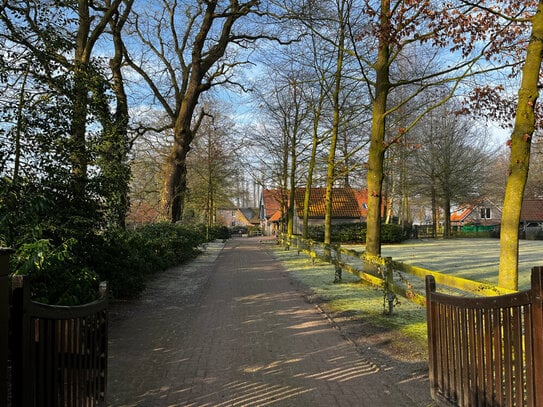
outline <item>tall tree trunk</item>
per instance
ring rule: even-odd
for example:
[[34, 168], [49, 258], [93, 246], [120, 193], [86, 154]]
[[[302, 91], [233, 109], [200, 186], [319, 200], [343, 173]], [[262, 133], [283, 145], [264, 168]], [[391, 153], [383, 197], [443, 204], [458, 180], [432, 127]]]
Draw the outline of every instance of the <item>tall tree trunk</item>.
[[389, 41], [390, 29], [390, 0], [381, 0], [380, 33], [377, 59], [375, 64], [376, 80], [374, 100], [372, 102], [372, 115], [371, 138], [369, 151], [367, 177], [368, 197], [366, 247], [366, 252], [371, 255], [381, 255], [380, 237], [381, 233], [381, 221], [382, 187], [384, 175], [383, 171], [385, 151], [386, 112], [388, 95], [390, 90], [389, 71], [390, 49]]
[[76, 45], [74, 59], [74, 82], [72, 123], [71, 132], [71, 156], [73, 197], [76, 202], [84, 202], [86, 198], [87, 170], [88, 162], [86, 140], [86, 128], [88, 108], [88, 70], [90, 58], [90, 51], [88, 48], [88, 38], [90, 31], [91, 19], [89, 13], [89, 5], [87, 0], [79, 0], [78, 12], [79, 24], [76, 39]]
[[129, 195], [130, 167], [128, 163], [128, 155], [130, 147], [128, 139], [128, 125], [129, 119], [128, 102], [122, 73], [124, 44], [122, 38], [122, 30], [131, 10], [133, 0], [127, 0], [124, 12], [120, 15], [116, 14], [110, 22], [114, 47], [114, 54], [109, 63], [113, 79], [112, 87], [116, 98], [116, 106], [114, 118], [108, 129], [112, 142], [108, 144], [110, 150], [106, 152], [110, 162], [106, 163], [111, 167], [111, 174], [114, 184], [111, 194], [108, 198], [110, 206], [113, 211], [112, 220], [118, 226], [124, 229], [126, 216], [129, 209]]
[[325, 198], [325, 211], [324, 244], [329, 246], [331, 242], [332, 207], [333, 193], [333, 187], [335, 180], [335, 159], [340, 123], [340, 101], [339, 101], [341, 90], [343, 69], [344, 57], [345, 52], [344, 48], [346, 32], [345, 21], [346, 4], [345, 0], [340, 0], [338, 12], [339, 33], [337, 47], [337, 61], [336, 70], [334, 78], [335, 85], [332, 97], [333, 109], [333, 122], [330, 149], [327, 162], [327, 172]]
[[27, 66], [26, 70], [25, 70], [22, 83], [18, 102], [16, 119], [17, 119], [15, 138], [14, 165], [13, 163], [13, 180], [15, 185], [19, 177], [20, 170], [21, 150], [21, 137], [23, 133], [24, 129], [24, 120], [23, 113], [26, 96], [26, 85], [28, 78], [29, 70], [30, 66]]
[[450, 194], [447, 190], [444, 195], [443, 200], [444, 223], [443, 237], [448, 240], [451, 236], [451, 224], [450, 220], [451, 216], [451, 201]]
[[[180, 221], [182, 217], [187, 185], [187, 170], [186, 161], [188, 152], [190, 148], [184, 141], [188, 136], [179, 136], [174, 137], [174, 143], [166, 165], [166, 171], [163, 191], [162, 202], [163, 208], [168, 219], [173, 223]], [[190, 129], [183, 129], [179, 134], [191, 133]]]
[[538, 88], [543, 51], [543, 1], [540, 1], [536, 12], [532, 20], [532, 32], [527, 51], [518, 98], [518, 102], [514, 128], [511, 138], [511, 151], [509, 169], [502, 215], [500, 243], [500, 257], [498, 286], [514, 290], [518, 290], [518, 260], [520, 215], [525, 187], [528, 174], [532, 135], [535, 129], [535, 119], [534, 108], [539, 95]]
[[437, 238], [438, 234], [438, 230], [439, 216], [438, 212], [437, 193], [435, 187], [434, 181], [432, 181], [431, 192], [431, 199], [432, 221], [432, 233], [434, 238]]
[[174, 136], [173, 145], [166, 166], [162, 199], [163, 212], [172, 223], [174, 223], [182, 220], [184, 206], [187, 190], [187, 156], [190, 150], [190, 146], [194, 138], [194, 132], [192, 128], [192, 121], [201, 91], [201, 83], [203, 76], [198, 60], [193, 64], [189, 87], [181, 104], [174, 126]]
[[306, 185], [304, 197], [303, 220], [302, 231], [302, 235], [303, 239], [307, 239], [309, 236], [309, 207], [311, 194], [313, 175], [315, 166], [316, 156], [318, 144], [318, 117], [320, 117], [320, 111], [319, 114], [315, 114], [314, 122], [313, 137], [311, 153], [308, 169], [308, 173], [306, 181]]
[[290, 170], [289, 183], [290, 187], [289, 190], [289, 194], [287, 216], [287, 234], [291, 237], [294, 233], [294, 227], [295, 205], [296, 183], [296, 169], [297, 165], [296, 156], [296, 147], [295, 134], [292, 137], [290, 156], [291, 154]]

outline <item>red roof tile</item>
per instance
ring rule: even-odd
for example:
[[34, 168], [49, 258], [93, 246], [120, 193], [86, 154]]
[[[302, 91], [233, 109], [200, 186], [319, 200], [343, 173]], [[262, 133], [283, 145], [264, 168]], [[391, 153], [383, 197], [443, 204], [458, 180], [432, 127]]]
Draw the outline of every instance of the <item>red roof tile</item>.
[[[358, 191], [351, 188], [334, 188], [332, 192], [332, 218], [358, 218], [365, 217], [367, 213], [365, 206], [367, 202], [367, 191]], [[325, 215], [325, 198], [326, 188], [311, 188], [309, 207], [309, 217], [318, 218], [323, 218]], [[298, 212], [298, 216], [302, 217], [303, 215], [305, 188], [297, 188], [295, 194], [296, 208]]]
[[458, 209], [458, 210], [451, 213], [451, 221], [456, 222], [460, 222], [465, 220], [467, 216], [469, 216], [472, 211], [473, 211], [473, 207], [467, 207], [469, 208], [464, 208]]
[[543, 200], [524, 200], [522, 206], [520, 218], [521, 221], [543, 221]]

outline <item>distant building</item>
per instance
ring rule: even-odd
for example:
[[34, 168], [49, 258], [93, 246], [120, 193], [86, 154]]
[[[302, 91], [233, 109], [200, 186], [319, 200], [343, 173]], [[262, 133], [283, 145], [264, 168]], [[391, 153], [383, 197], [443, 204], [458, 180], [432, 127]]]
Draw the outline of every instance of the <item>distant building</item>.
[[[367, 189], [358, 190], [351, 188], [334, 188], [332, 192], [332, 211], [331, 215], [333, 224], [351, 223], [358, 223], [366, 220], [367, 212]], [[281, 194], [279, 190], [264, 189], [261, 195], [259, 213], [260, 222], [264, 235], [270, 235], [279, 231], [287, 207], [288, 199], [288, 191]], [[325, 188], [311, 188], [309, 203], [308, 221], [309, 225], [323, 225], [325, 216]], [[300, 234], [302, 230], [305, 188], [296, 188], [295, 195], [294, 233]]]
[[543, 200], [539, 199], [531, 199], [529, 200], [524, 200], [522, 206], [520, 218], [520, 237], [531, 240], [536, 239], [543, 239]]
[[227, 208], [218, 208], [216, 211], [217, 223], [231, 228], [241, 226], [245, 227], [254, 226], [259, 226], [258, 209], [254, 208], [244, 208], [231, 207]]
[[456, 210], [451, 213], [451, 226], [455, 227], [459, 227], [467, 225], [490, 226], [498, 226], [501, 222], [502, 208], [485, 198], [481, 198], [471, 203], [459, 206]]

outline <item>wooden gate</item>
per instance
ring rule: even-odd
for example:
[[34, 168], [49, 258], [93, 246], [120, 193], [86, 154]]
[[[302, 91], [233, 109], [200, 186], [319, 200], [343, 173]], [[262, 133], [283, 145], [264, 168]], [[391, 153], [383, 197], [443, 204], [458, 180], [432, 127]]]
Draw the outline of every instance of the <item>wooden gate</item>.
[[531, 290], [498, 297], [475, 298], [457, 297], [436, 292], [435, 280], [431, 275], [426, 278], [429, 353], [429, 373], [432, 397], [441, 405], [473, 407], [486, 406], [527, 406], [532, 407], [543, 406], [543, 267], [537, 267], [532, 270]]
[[94, 302], [80, 306], [52, 306], [38, 303], [30, 300], [30, 285], [26, 277], [14, 276], [13, 281], [11, 327], [12, 380], [11, 393], [13, 407], [41, 406], [70, 407], [86, 407], [99, 406], [105, 404], [107, 361], [107, 285], [101, 284], [101, 298]]

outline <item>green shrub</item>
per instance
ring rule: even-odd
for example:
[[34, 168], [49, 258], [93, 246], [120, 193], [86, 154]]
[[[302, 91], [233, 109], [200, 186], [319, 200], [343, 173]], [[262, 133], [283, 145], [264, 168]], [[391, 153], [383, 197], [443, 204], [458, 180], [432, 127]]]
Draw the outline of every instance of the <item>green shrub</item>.
[[223, 225], [213, 225], [209, 230], [209, 240], [211, 241], [217, 239], [228, 239], [230, 234], [229, 231], [228, 227]]
[[145, 287], [146, 280], [152, 274], [194, 258], [199, 254], [198, 246], [205, 241], [204, 229], [200, 227], [167, 223], [145, 225], [135, 230], [127, 230], [112, 228], [100, 234], [88, 234], [84, 241], [70, 239], [56, 246], [51, 240], [41, 239], [31, 243], [21, 245], [14, 256], [14, 268], [17, 274], [27, 274], [32, 276], [32, 298], [38, 301], [51, 304], [68, 305], [83, 304], [97, 299], [98, 282], [106, 279], [113, 297], [127, 299], [137, 297]]
[[49, 240], [41, 239], [34, 242], [21, 245], [16, 252], [13, 259], [14, 274], [31, 276], [31, 297], [36, 301], [48, 304], [61, 305], [77, 305], [94, 301], [97, 297], [99, 280], [97, 273], [81, 263], [74, 253], [74, 249], [77, 245], [76, 239], [70, 239], [55, 247]]
[[[331, 241], [334, 243], [365, 243], [367, 228], [366, 223], [350, 223], [348, 224], [342, 224], [332, 225], [331, 236]], [[381, 239], [382, 243], [397, 243], [409, 238], [410, 230], [406, 229], [402, 229], [402, 226], [395, 224], [383, 224], [381, 228]], [[310, 239], [321, 242], [324, 241], [324, 226], [310, 226], [308, 229]]]
[[381, 243], [399, 243], [405, 240], [404, 231], [401, 225], [395, 224], [383, 224], [381, 227]]

